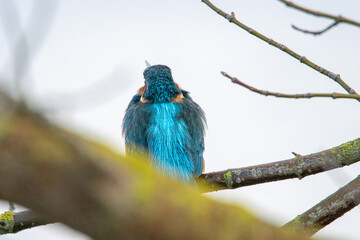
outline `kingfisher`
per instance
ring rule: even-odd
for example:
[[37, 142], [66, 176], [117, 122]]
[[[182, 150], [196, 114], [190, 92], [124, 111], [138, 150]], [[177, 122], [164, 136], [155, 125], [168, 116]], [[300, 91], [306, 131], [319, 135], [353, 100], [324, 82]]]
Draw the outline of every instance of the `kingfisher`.
[[122, 127], [123, 134], [125, 138], [125, 143], [126, 153], [139, 153], [147, 156], [152, 166], [179, 182], [186, 184], [195, 184], [195, 178], [202, 174], [204, 168], [204, 161], [203, 157], [204, 147], [204, 138], [206, 126], [206, 120], [204, 112], [198, 104], [193, 101], [188, 92], [180, 88], [178, 84], [174, 82], [170, 67], [163, 65], [154, 65], [150, 66], [147, 62], [148, 67], [144, 71], [144, 86], [140, 88], [127, 107]]

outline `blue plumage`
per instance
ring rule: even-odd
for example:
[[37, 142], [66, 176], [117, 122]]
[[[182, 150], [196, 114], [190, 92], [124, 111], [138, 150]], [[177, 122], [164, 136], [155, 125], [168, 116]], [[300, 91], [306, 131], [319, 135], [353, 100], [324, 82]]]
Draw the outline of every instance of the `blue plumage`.
[[145, 84], [133, 98], [128, 107], [123, 122], [123, 133], [125, 137], [126, 152], [139, 152], [148, 155], [151, 161], [151, 164], [174, 179], [186, 183], [190, 183], [194, 182], [194, 178], [202, 174], [203, 166], [204, 138], [206, 121], [204, 113], [200, 107], [192, 100], [187, 91], [181, 90], [177, 84], [173, 81], [170, 68], [163, 65], [155, 65], [145, 69], [144, 74], [145, 80]]

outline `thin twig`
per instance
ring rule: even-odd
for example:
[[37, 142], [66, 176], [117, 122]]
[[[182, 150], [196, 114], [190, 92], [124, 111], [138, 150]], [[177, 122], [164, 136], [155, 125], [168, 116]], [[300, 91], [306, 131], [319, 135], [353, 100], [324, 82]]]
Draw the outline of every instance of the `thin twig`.
[[339, 21], [335, 21], [335, 22], [329, 25], [329, 26], [322, 30], [318, 31], [312, 31], [303, 29], [298, 27], [294, 25], [291, 25], [293, 29], [294, 29], [301, 32], [308, 34], [310, 34], [315, 35], [313, 36], [319, 35], [329, 30], [334, 27], [340, 23]]
[[15, 204], [13, 202], [9, 201], [9, 210], [10, 212], [14, 212], [15, 210]]
[[226, 19], [231, 23], [233, 23], [246, 31], [267, 43], [279, 49], [288, 54], [302, 63], [308, 66], [326, 76], [332, 79], [345, 89], [348, 93], [352, 94], [356, 94], [356, 91], [353, 89], [346, 83], [342, 80], [339, 74], [336, 74], [316, 64], [309, 60], [305, 57], [295, 52], [284, 45], [272, 39], [267, 37], [242, 23], [236, 19], [234, 13], [230, 14], [225, 13], [225, 12], [218, 8], [214, 5], [208, 0], [201, 0], [214, 11]]
[[358, 100], [360, 99], [360, 95], [358, 94], [353, 94], [331, 93], [316, 93], [288, 94], [273, 92], [272, 92], [265, 90], [261, 90], [251, 86], [243, 82], [242, 82], [235, 77], [233, 77], [224, 72], [221, 72], [222, 75], [228, 78], [234, 83], [242, 86], [252, 91], [265, 96], [273, 96], [281, 98], [296, 98], [294, 99], [302, 98], [306, 98], [321, 97], [337, 99], [338, 98], [350, 99], [354, 99]]
[[[360, 27], [360, 22], [338, 15], [338, 16], [322, 12], [312, 10], [301, 6], [294, 3], [290, 1], [284, 0], [278, 0], [281, 2], [285, 4], [289, 7], [291, 7], [298, 10], [315, 16], [322, 17], [334, 20], [334, 23], [328, 27], [329, 28], [323, 30], [320, 34], [328, 30], [339, 23], [347, 23], [355, 26]], [[315, 34], [313, 33], [308, 31], [307, 33], [310, 33]]]
[[281, 161], [258, 165], [215, 172], [202, 174], [198, 180], [198, 182], [209, 186], [201, 191], [205, 192], [217, 191], [224, 189], [234, 189], [246, 186], [281, 180], [296, 178], [302, 179], [307, 176], [353, 164], [360, 161], [360, 138], [330, 149], [308, 155], [300, 155], [288, 160]]
[[296, 217], [296, 218], [284, 225], [284, 227], [294, 227], [297, 229], [306, 230], [309, 234], [314, 234], [324, 227], [355, 207], [360, 204], [360, 175], [352, 181], [310, 209], [304, 213]]

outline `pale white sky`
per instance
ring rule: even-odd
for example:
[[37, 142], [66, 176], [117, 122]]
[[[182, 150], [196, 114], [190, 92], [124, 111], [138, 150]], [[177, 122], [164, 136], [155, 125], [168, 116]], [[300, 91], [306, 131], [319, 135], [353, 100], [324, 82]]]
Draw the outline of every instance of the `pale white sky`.
[[[353, 100], [316, 99], [308, 100], [292, 100], [261, 96], [233, 84], [218, 72], [224, 71], [257, 88], [289, 93], [324, 92], [345, 92], [336, 83], [223, 19], [200, 1], [146, 1], [142, 0], [122, 1], [111, 0], [101, 1], [59, 1], [49, 31], [43, 40], [39, 29], [28, 21], [34, 0], [12, 0], [17, 4], [23, 26], [29, 34], [29, 43], [34, 58], [30, 70], [24, 79], [29, 96], [44, 107], [55, 109], [49, 116], [58, 123], [94, 138], [101, 139], [122, 152], [124, 143], [121, 134], [121, 124], [125, 109], [132, 96], [143, 83], [144, 59], [153, 64], [166, 64], [172, 69], [174, 78], [181, 87], [191, 92], [192, 97], [206, 112], [208, 123], [205, 157], [206, 161], [206, 172], [270, 162], [292, 158], [292, 151], [303, 155], [329, 148], [359, 137], [360, 103]], [[360, 28], [342, 24], [322, 36], [314, 37], [291, 30], [290, 24], [318, 31], [332, 22], [313, 17], [286, 7], [278, 1], [261, 0], [251, 1], [213, 1], [226, 12], [234, 11], [238, 19], [254, 29], [276, 40], [325, 68], [340, 74], [349, 85], [360, 92], [359, 44], [360, 38]], [[259, 216], [278, 225], [282, 225], [311, 207], [359, 174], [360, 164], [310, 177], [300, 180], [290, 180], [207, 194], [211, 197], [247, 206]], [[354, 240], [360, 235], [360, 230], [357, 226], [360, 216], [360, 209], [356, 208], [319, 232], [316, 236]], [[334, 14], [340, 14], [359, 21], [360, 2], [356, 0], [337, 1], [333, 0], [325, 1], [296, 0], [297, 3]], [[76, 235], [59, 229], [55, 226], [36, 228], [13, 235], [4, 236], [0, 239], [88, 239], [81, 235]], [[2, 23], [0, 30], [0, 50], [1, 84], [9, 84], [12, 66], [9, 59], [11, 55]], [[39, 0], [41, 8], [36, 15], [46, 26], [50, 21], [52, 1]], [[16, 27], [11, 25], [11, 29], [16, 33]], [[8, 206], [3, 205], [2, 212]]]

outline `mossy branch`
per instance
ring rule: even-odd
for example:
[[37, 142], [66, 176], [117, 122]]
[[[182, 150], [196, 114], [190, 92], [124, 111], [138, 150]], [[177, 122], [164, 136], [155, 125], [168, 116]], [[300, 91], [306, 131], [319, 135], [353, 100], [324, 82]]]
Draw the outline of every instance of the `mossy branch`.
[[355, 207], [359, 205], [360, 201], [360, 175], [352, 181], [313, 207], [304, 213], [298, 216], [283, 227], [289, 228], [305, 230], [310, 233], [314, 234], [324, 227]]
[[202, 174], [198, 180], [201, 183], [209, 183], [210, 187], [204, 191], [217, 191], [223, 189], [235, 189], [241, 187], [275, 181], [296, 178], [302, 179], [307, 176], [327, 171], [349, 165], [360, 161], [360, 138], [359, 138], [333, 148], [308, 155], [298, 155], [294, 158], [287, 160], [252, 166]]
[[339, 74], [336, 74], [316, 64], [305, 57], [295, 52], [289, 48], [282, 44], [260, 33], [244, 24], [237, 19], [236, 18], [234, 13], [229, 14], [225, 12], [218, 8], [208, 0], [202, 0], [205, 4], [218, 14], [226, 19], [231, 23], [233, 23], [246, 31], [251, 34], [265, 42], [277, 48], [286, 53], [295, 59], [299, 60], [299, 62], [304, 64], [333, 80], [346, 90], [350, 94], [356, 94], [356, 91], [350, 87], [347, 83], [343, 81]]

